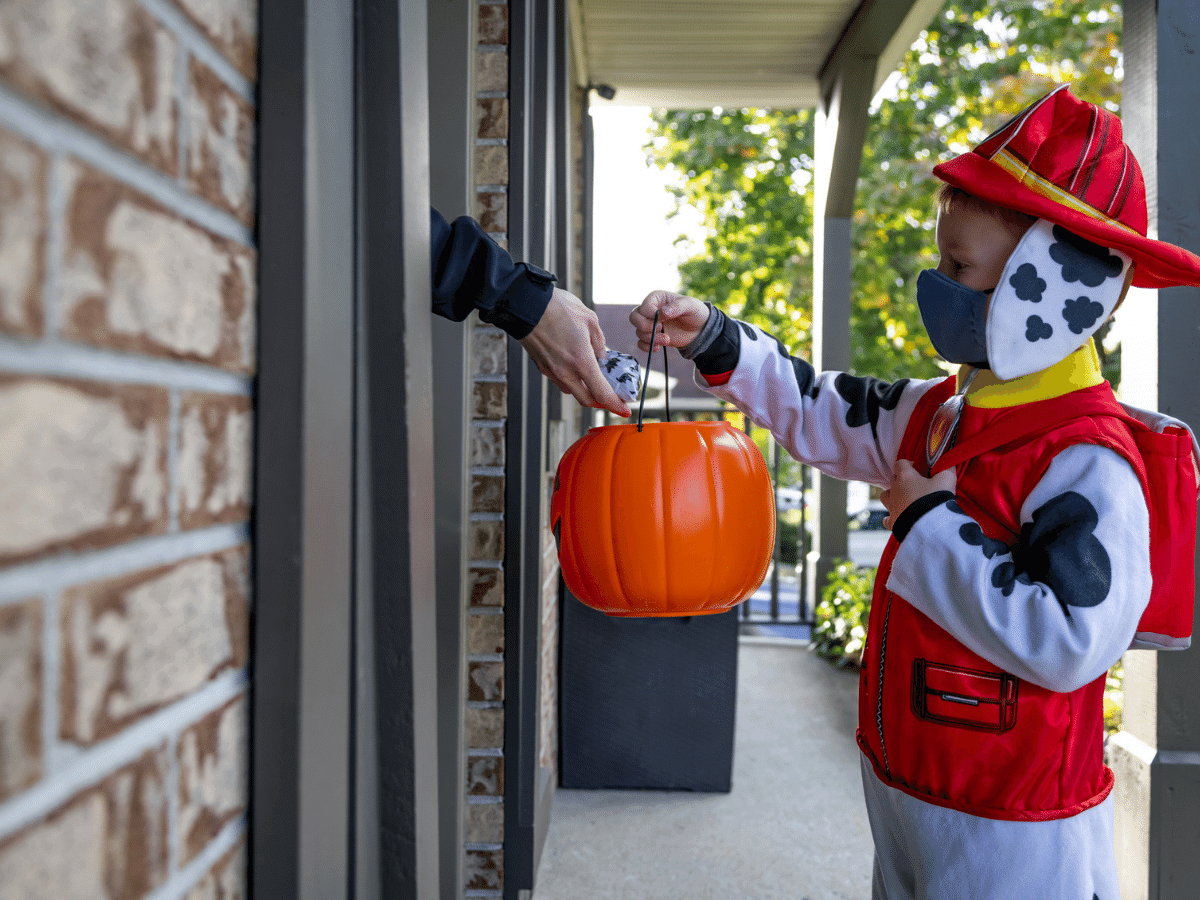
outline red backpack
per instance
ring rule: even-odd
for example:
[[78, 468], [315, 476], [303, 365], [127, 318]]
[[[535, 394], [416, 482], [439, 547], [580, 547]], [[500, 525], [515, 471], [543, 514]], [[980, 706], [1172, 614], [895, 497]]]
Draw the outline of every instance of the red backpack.
[[[1031, 417], [1014, 408], [1013, 413], [996, 418], [986, 428], [945, 451], [932, 468], [932, 474], [1015, 441], [1043, 433], [1077, 419], [1107, 417], [1125, 424], [1141, 457], [1128, 460], [1141, 479], [1150, 515], [1150, 558], [1153, 583], [1149, 603], [1138, 624], [1130, 649], [1185, 650], [1191, 642], [1195, 596], [1195, 554], [1197, 523], [1197, 498], [1200, 494], [1200, 448], [1190, 430], [1178, 420], [1117, 402], [1112, 396], [1081, 395], [1069, 410], [1056, 417]], [[1026, 496], [1034, 485], [1026, 485]]]

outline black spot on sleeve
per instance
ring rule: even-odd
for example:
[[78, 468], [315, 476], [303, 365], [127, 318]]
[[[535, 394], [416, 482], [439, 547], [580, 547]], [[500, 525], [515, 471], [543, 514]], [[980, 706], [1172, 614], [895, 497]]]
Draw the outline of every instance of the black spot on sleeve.
[[1098, 512], [1087, 498], [1076, 492], [1069, 491], [1052, 499], [1033, 513], [1032, 521], [1023, 526], [1021, 536], [1012, 550], [1012, 563], [1001, 563], [993, 574], [993, 584], [1007, 596], [1012, 593], [1013, 581], [1045, 583], [1053, 590], [1065, 612], [1070, 615], [1069, 607], [1084, 608], [1097, 606], [1108, 597], [1112, 581], [1111, 559], [1094, 532], [1099, 522]]
[[909, 379], [902, 379], [893, 383], [886, 383], [874, 378], [854, 376], [842, 373], [837, 376], [834, 383], [836, 391], [849, 405], [845, 418], [848, 426], [856, 428], [870, 423], [873, 434], [877, 434], [877, 427], [881, 409], [890, 411], [895, 409], [905, 388], [909, 384]]

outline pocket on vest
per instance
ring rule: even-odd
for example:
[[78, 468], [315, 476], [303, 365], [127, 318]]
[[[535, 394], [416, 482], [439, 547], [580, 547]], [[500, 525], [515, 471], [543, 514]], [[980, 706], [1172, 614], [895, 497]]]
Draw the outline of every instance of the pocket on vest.
[[987, 672], [917, 659], [913, 663], [912, 694], [912, 710], [919, 719], [940, 724], [967, 728], [998, 734], [1009, 731], [1016, 723], [1018, 679], [1011, 674]]

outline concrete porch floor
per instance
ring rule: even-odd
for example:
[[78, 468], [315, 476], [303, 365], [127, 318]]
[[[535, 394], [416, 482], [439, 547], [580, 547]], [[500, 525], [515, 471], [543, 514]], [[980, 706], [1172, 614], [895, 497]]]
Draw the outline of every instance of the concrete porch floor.
[[873, 850], [863, 802], [856, 743], [857, 674], [836, 669], [808, 649], [808, 643], [784, 639], [743, 637], [740, 643], [732, 791], [728, 794], [651, 791], [558, 790], [533, 895], [534, 900], [785, 900], [865, 900], [869, 899]]

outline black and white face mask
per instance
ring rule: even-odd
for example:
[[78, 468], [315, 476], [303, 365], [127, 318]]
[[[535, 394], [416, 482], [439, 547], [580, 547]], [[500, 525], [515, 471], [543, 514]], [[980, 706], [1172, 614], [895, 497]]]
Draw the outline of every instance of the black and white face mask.
[[1024, 235], [1009, 258], [996, 287], [988, 293], [969, 289], [933, 268], [919, 273], [916, 297], [925, 327], [936, 350], [946, 361], [990, 369], [1004, 381], [1046, 369], [1073, 353], [1108, 319], [1120, 298], [1131, 258], [1087, 240], [1046, 220], [1038, 220]]
[[1023, 236], [1007, 262], [988, 307], [985, 332], [986, 360], [997, 377], [1006, 380], [1044, 370], [1069, 356], [1105, 323], [1120, 299], [1131, 260], [1122, 253], [1096, 244], [1046, 220], [1038, 220]]

